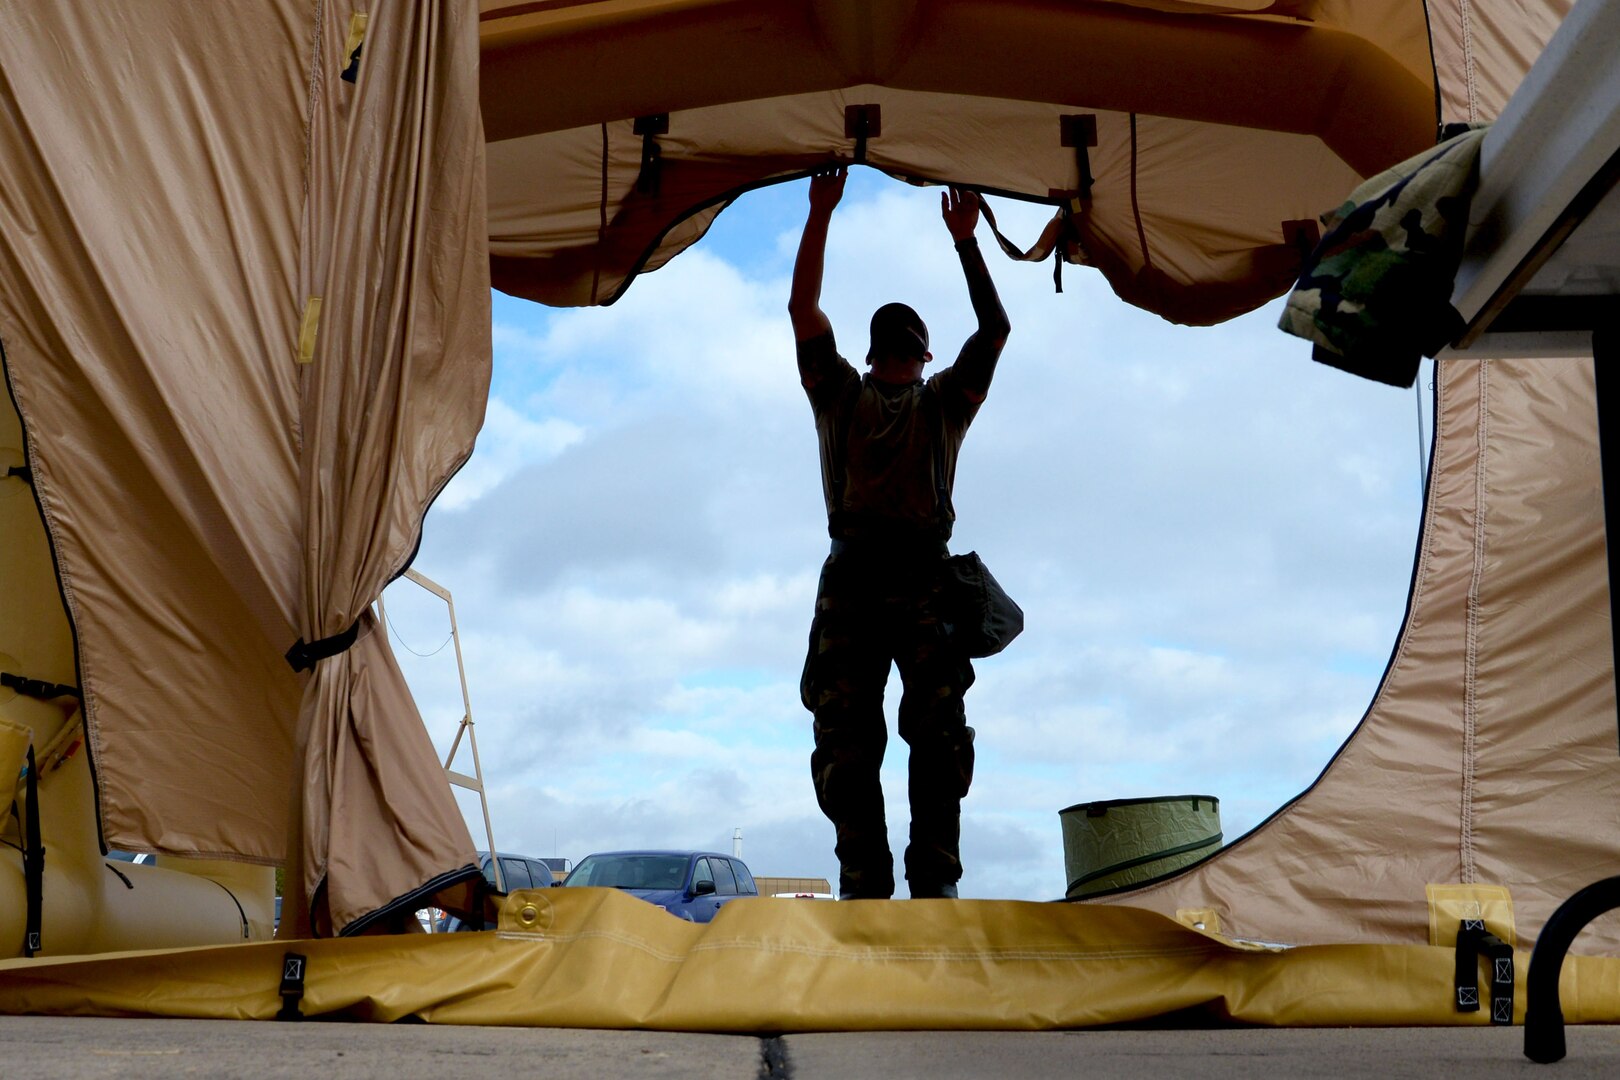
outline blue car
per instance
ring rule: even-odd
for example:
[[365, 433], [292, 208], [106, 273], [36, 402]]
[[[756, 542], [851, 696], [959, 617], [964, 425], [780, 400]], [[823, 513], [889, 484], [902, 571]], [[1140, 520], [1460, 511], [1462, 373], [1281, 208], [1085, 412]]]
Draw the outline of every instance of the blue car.
[[649, 851], [626, 851], [591, 854], [582, 860], [565, 879], [565, 887], [591, 886], [618, 888], [690, 921], [707, 924], [724, 904], [739, 898], [759, 895], [751, 873], [741, 859], [712, 852]]

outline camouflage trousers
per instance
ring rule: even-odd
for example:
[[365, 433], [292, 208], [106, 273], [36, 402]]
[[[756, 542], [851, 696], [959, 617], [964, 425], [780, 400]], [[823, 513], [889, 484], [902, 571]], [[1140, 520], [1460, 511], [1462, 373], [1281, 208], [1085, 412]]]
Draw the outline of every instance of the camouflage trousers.
[[802, 702], [814, 715], [813, 780], [820, 808], [836, 828], [836, 853], [841, 864], [840, 892], [863, 897], [891, 897], [895, 883], [879, 773], [888, 740], [882, 701], [892, 661], [898, 667], [903, 684], [897, 731], [909, 747], [910, 841], [904, 856], [905, 876], [915, 890], [956, 883], [962, 874], [959, 851], [960, 803], [970, 787], [974, 762], [973, 729], [966, 724], [963, 696], [975, 679], [970, 661], [950, 646], [939, 618], [940, 564], [937, 557], [895, 559], [845, 553], [830, 555], [822, 570], [801, 687]]

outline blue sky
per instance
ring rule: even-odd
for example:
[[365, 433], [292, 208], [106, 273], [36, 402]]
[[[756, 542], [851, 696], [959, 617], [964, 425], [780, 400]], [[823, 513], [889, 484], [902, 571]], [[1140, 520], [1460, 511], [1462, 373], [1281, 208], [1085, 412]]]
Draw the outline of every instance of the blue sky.
[[[978, 733], [978, 776], [963, 809], [964, 896], [1052, 899], [1065, 888], [1058, 810], [1080, 801], [1196, 792], [1219, 797], [1227, 838], [1247, 830], [1311, 781], [1359, 719], [1384, 668], [1403, 614], [1420, 511], [1419, 409], [1412, 392], [1371, 385], [1310, 362], [1308, 345], [1275, 330], [1276, 305], [1218, 328], [1184, 329], [1122, 304], [1093, 271], [1069, 267], [1056, 295], [1049, 267], [1006, 262], [981, 224], [980, 237], [1014, 327], [989, 399], [965, 442], [958, 473], [956, 550], [978, 550], [1027, 613], [1027, 632], [1003, 655], [980, 662], [967, 712]], [[454, 591], [498, 844], [505, 850], [572, 857], [629, 846], [729, 848], [736, 827], [755, 874], [837, 877], [830, 827], [817, 812], [809, 781], [810, 723], [796, 690], [825, 536], [814, 430], [797, 376], [784, 304], [805, 204], [803, 182], [752, 193], [724, 213], [700, 245], [638, 281], [613, 308], [557, 311], [495, 296], [496, 377], [476, 455], [430, 513], [416, 568]], [[846, 355], [861, 356], [864, 323], [878, 303], [900, 298], [922, 311], [943, 360], [972, 329], [964, 284], [938, 213], [938, 195], [857, 169], [832, 226], [824, 302]], [[402, 660], [436, 741], [447, 749], [462, 708], [451, 649], [424, 658], [448, 633], [444, 605], [404, 581], [386, 593]], [[896, 857], [905, 844], [904, 744], [892, 737], [884, 774]], [[1015, 241], [1027, 242], [1047, 216], [1045, 208], [996, 202], [997, 217]]]

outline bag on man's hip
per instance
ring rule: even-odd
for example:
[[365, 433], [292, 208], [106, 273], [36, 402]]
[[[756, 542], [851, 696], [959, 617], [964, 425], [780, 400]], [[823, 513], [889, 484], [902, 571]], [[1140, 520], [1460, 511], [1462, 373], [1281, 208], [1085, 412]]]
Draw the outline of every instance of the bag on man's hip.
[[953, 645], [969, 658], [982, 658], [1001, 652], [1023, 629], [1023, 612], [1001, 587], [975, 551], [950, 557], [944, 561], [942, 597], [943, 601], [943, 621]]

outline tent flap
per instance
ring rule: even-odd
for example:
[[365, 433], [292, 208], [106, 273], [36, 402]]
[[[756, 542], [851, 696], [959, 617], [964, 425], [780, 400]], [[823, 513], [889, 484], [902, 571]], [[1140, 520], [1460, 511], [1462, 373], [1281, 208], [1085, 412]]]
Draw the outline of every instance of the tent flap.
[[[488, 261], [478, 224], [484, 219], [483, 139], [476, 98], [477, 53], [472, 12], [465, 2], [371, 4], [355, 79], [331, 77], [352, 64], [344, 36], [332, 32], [319, 72], [300, 278], [308, 295], [321, 297], [321, 323], [309, 364], [300, 365], [301, 639], [312, 643], [360, 626], [357, 645], [314, 665], [298, 719], [303, 782], [296, 835], [302, 846], [288, 876], [299, 885], [290, 926], [327, 933], [361, 928], [367, 917], [419, 892], [423, 882], [477, 877], [471, 840], [405, 682], [368, 608], [413, 555], [427, 505], [466, 459], [483, 416], [490, 375]], [[350, 25], [353, 4], [327, 5], [328, 31]]]

